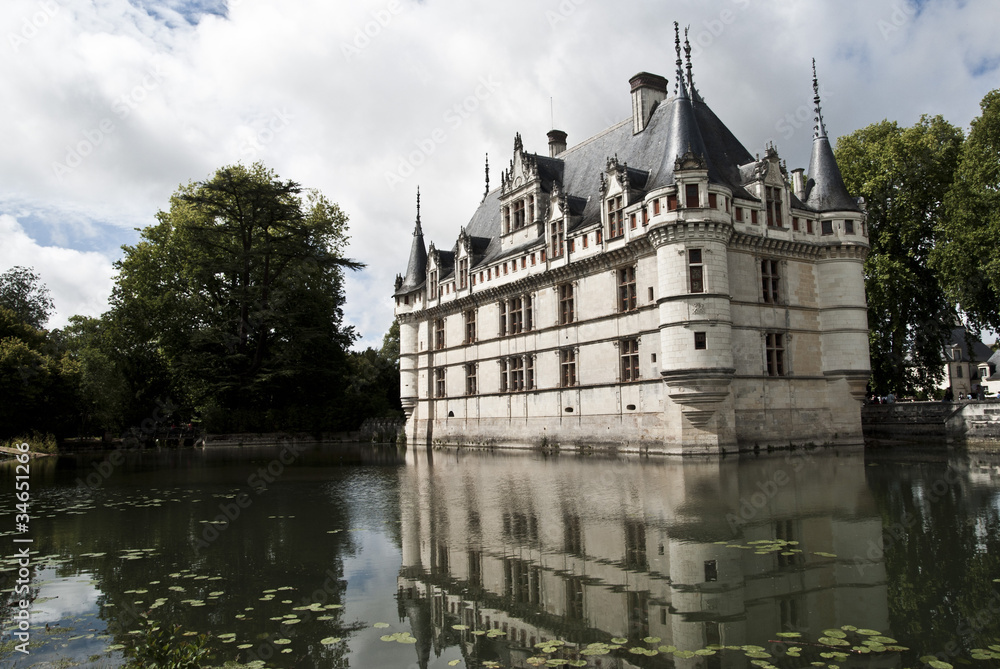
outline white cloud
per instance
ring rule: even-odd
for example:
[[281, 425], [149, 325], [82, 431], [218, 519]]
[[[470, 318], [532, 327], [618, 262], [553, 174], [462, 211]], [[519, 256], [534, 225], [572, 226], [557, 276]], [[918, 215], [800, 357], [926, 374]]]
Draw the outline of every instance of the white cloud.
[[0, 273], [14, 266], [32, 267], [50, 291], [57, 312], [47, 324], [49, 328], [64, 327], [72, 315], [98, 316], [107, 309], [107, 301], [111, 294], [113, 270], [111, 261], [102, 254], [52, 246], [41, 246], [31, 239], [17, 220], [10, 215], [0, 215], [0, 239], [5, 240], [0, 247]]
[[[824, 93], [824, 112], [831, 135], [842, 135], [887, 117], [909, 126], [923, 113], [940, 114], [957, 125], [968, 126], [984, 93], [999, 86], [1000, 49], [991, 34], [1000, 17], [996, 0], [942, 0], [917, 4], [905, 1], [697, 0], [598, 2], [594, 0], [516, 0], [495, 4], [442, 0], [371, 0], [349, 3], [320, 0], [229, 0], [226, 16], [218, 16], [220, 2], [100, 0], [5, 0], [0, 11], [1, 76], [6, 84], [0, 112], [6, 143], [0, 162], [0, 212], [17, 216], [34, 239], [62, 239], [77, 249], [84, 234], [68, 234], [58, 211], [82, 212], [100, 230], [119, 225], [126, 243], [131, 227], [150, 224], [179, 183], [205, 178], [223, 164], [260, 159], [285, 177], [319, 189], [347, 211], [352, 220], [350, 254], [369, 267], [348, 282], [347, 318], [365, 334], [363, 345], [377, 345], [392, 316], [392, 278], [406, 267], [417, 184], [423, 188], [425, 233], [441, 247], [450, 247], [482, 196], [484, 154], [489, 152], [494, 186], [509, 160], [513, 135], [521, 131], [527, 149], [544, 153], [552, 115], [574, 145], [629, 115], [628, 77], [644, 69], [674, 78], [673, 19], [691, 27], [697, 85], [713, 109], [753, 153], [773, 139], [792, 168], [808, 162], [811, 119], [790, 134], [782, 121], [812, 101], [810, 58], [816, 57]], [[395, 188], [387, 188], [386, 176], [414, 155], [421, 164]], [[487, 96], [474, 97], [484, 78], [498, 83]], [[445, 137], [420, 154], [437, 128]], [[474, 111], [454, 110], [470, 99]], [[18, 212], [4, 207], [11, 199], [20, 203]]]

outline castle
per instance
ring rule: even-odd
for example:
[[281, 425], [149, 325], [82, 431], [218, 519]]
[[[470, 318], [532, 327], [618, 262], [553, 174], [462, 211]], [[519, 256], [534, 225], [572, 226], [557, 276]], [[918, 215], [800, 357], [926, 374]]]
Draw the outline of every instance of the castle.
[[514, 447], [605, 448], [674, 454], [717, 453], [759, 447], [862, 442], [860, 407], [870, 373], [863, 263], [869, 247], [863, 204], [848, 194], [826, 133], [814, 63], [815, 121], [809, 170], [788, 170], [771, 145], [762, 157], [753, 157], [707, 105], [694, 85], [688, 44], [685, 69], [678, 32], [676, 78], [672, 95], [666, 77], [643, 72], [631, 78], [632, 117], [569, 149], [565, 131], [548, 132], [548, 156], [527, 152], [519, 134], [499, 187], [487, 193], [451, 249], [425, 248], [419, 207], [406, 274], [395, 279], [395, 311], [400, 327], [401, 395], [410, 443], [480, 444]]

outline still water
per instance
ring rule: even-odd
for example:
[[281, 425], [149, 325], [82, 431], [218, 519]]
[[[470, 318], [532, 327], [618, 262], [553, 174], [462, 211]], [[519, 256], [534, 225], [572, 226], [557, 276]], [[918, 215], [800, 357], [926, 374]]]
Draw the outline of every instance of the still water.
[[[140, 615], [210, 636], [215, 662], [261, 660], [273, 667], [517, 667], [540, 666], [728, 668], [747, 667], [915, 667], [932, 660], [956, 665], [1000, 666], [987, 647], [1000, 643], [1000, 460], [977, 456], [874, 452], [803, 451], [746, 458], [675, 460], [410, 449], [336, 445], [290, 448], [276, 447], [134, 452], [113, 465], [104, 453], [43, 459], [31, 462], [31, 655], [11, 654], [0, 662], [19, 668], [68, 658], [84, 666], [109, 667], [121, 664]], [[7, 559], [0, 579], [4, 638], [10, 640], [17, 561]], [[2, 505], [0, 535], [7, 556], [15, 554], [13, 504]], [[14, 464], [1, 465], [3, 496], [13, 498]]]

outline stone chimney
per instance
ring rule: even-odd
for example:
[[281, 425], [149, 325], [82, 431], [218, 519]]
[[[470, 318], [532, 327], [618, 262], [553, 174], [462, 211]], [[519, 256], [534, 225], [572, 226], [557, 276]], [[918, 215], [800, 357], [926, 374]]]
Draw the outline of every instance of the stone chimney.
[[549, 150], [550, 157], [555, 157], [564, 152], [567, 147], [567, 133], [560, 130], [553, 129], [547, 133]]
[[792, 183], [792, 191], [799, 200], [804, 201], [805, 199], [805, 189], [804, 168], [797, 168], [791, 171]]
[[667, 97], [667, 79], [661, 76], [645, 72], [641, 72], [632, 77], [629, 81], [631, 87], [633, 114], [633, 134], [637, 134], [644, 130], [657, 104]]

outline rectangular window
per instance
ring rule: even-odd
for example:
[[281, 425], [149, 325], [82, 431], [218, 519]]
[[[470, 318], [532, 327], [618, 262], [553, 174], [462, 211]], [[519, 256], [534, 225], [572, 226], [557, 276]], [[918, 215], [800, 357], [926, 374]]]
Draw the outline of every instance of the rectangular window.
[[829, 220], [822, 220], [821, 223], [821, 235], [833, 235], [833, 222]]
[[568, 249], [570, 253], [576, 252], [575, 251], [575, 238], [572, 238], [568, 240]]
[[530, 294], [523, 297], [524, 316], [523, 320], [524, 324], [524, 331], [531, 331], [533, 328], [533, 302]]
[[563, 254], [563, 234], [564, 224], [562, 220], [552, 222], [551, 227], [550, 241], [551, 257], [554, 258], [561, 257]]
[[434, 326], [434, 334], [435, 350], [442, 350], [445, 346], [445, 321], [443, 318], [435, 319]]
[[533, 223], [535, 218], [535, 211], [534, 202], [535, 204], [534, 196], [529, 196], [528, 199], [527, 218], [526, 223]]
[[642, 212], [642, 224], [643, 226], [647, 226], [649, 221], [649, 217], [648, 210], [647, 208], [643, 207]]
[[770, 187], [766, 187], [767, 225], [770, 227], [783, 227], [781, 193], [781, 189]]
[[468, 276], [469, 262], [467, 258], [459, 259], [459, 289], [465, 289], [468, 285]]
[[574, 310], [574, 304], [573, 285], [568, 283], [566, 284], [561, 284], [558, 289], [559, 293], [559, 302], [560, 306], [559, 319], [559, 324], [568, 324], [574, 322], [575, 317]]
[[510, 206], [504, 206], [503, 209], [504, 233], [507, 234], [511, 232], [511, 227]]
[[502, 393], [508, 392], [508, 376], [507, 363], [506, 359], [500, 359], [499, 364], [500, 373], [499, 380], [499, 392]]
[[700, 293], [705, 292], [703, 272], [702, 253], [702, 249], [690, 249], [688, 252], [689, 274], [689, 289], [691, 293]]
[[751, 224], [756, 225], [758, 224], [758, 211], [754, 209], [752, 210], [751, 211]]
[[603, 230], [599, 229], [596, 233], [596, 243], [598, 244], [602, 244], [603, 242]]
[[511, 357], [508, 362], [509, 377], [509, 383], [508, 387], [510, 392], [519, 392], [524, 390], [524, 365], [523, 358], [519, 357]]
[[439, 367], [434, 369], [435, 385], [435, 397], [440, 398], [446, 397], [446, 382], [445, 368]]
[[465, 324], [465, 344], [473, 344], [476, 340], [476, 309], [471, 309], [464, 312]]
[[509, 324], [508, 333], [512, 335], [520, 334], [523, 330], [523, 303], [521, 297], [510, 298], [508, 305]]
[[428, 293], [429, 298], [432, 299], [439, 297], [438, 272], [436, 269], [430, 271], [429, 275], [428, 288], [429, 288]]
[[736, 207], [735, 210], [735, 219], [738, 223], [743, 221], [743, 208], [741, 207]]
[[525, 358], [524, 370], [525, 376], [525, 390], [533, 390], [535, 386], [534, 377], [534, 355], [527, 355]]
[[619, 305], [619, 312], [631, 311], [637, 309], [637, 301], [635, 275], [635, 266], [618, 269]]
[[761, 261], [762, 296], [765, 303], [771, 303], [775, 304], [779, 302], [779, 261], [766, 259]]
[[717, 560], [709, 560], [704, 562], [705, 582], [714, 582], [718, 580], [718, 575]]
[[777, 333], [767, 333], [765, 337], [766, 360], [767, 372], [768, 376], [785, 376], [785, 363], [784, 356], [785, 352], [784, 343], [784, 335]]
[[523, 256], [521, 260], [521, 269], [525, 269], [527, 265], [527, 256]]
[[518, 230], [524, 227], [525, 223], [525, 203], [523, 199], [519, 199], [513, 203], [511, 214], [511, 222], [513, 230]]
[[638, 339], [634, 338], [620, 340], [620, 353], [621, 382], [626, 383], [639, 380], [639, 370]]
[[700, 206], [698, 188], [698, 184], [685, 184], [685, 207], [690, 208], [697, 208]]
[[845, 232], [847, 234], [854, 234], [854, 220], [844, 220]]
[[469, 363], [465, 365], [466, 385], [466, 395], [472, 396], [477, 394], [477, 367], [476, 363]]
[[588, 248], [589, 236], [589, 234], [585, 234], [582, 238], [583, 242], [583, 248]]
[[560, 378], [562, 387], [571, 387], [576, 385], [576, 362], [575, 351], [572, 349], [564, 349], [560, 351]]
[[499, 319], [498, 336], [503, 337], [507, 335], [507, 305], [505, 300], [501, 300], [499, 303]]
[[811, 220], [807, 220], [806, 223], [807, 233], [809, 234], [813, 234], [814, 230], [813, 225], [813, 221]]
[[613, 239], [624, 235], [624, 225], [622, 207], [622, 195], [617, 195], [607, 199], [608, 231], [609, 229], [608, 238]]
[[717, 209], [717, 195], [714, 193], [709, 193], [708, 197], [709, 201], [709, 207], [713, 209]]
[[694, 348], [697, 350], [707, 350], [707, 340], [705, 332], [694, 332]]
[[[653, 201], [653, 215], [659, 215], [661, 207], [659, 198]], [[676, 202], [676, 198], [675, 199]]]
[[637, 218], [635, 213], [631, 213], [629, 218], [630, 222], [630, 229], [634, 230], [637, 226]]

